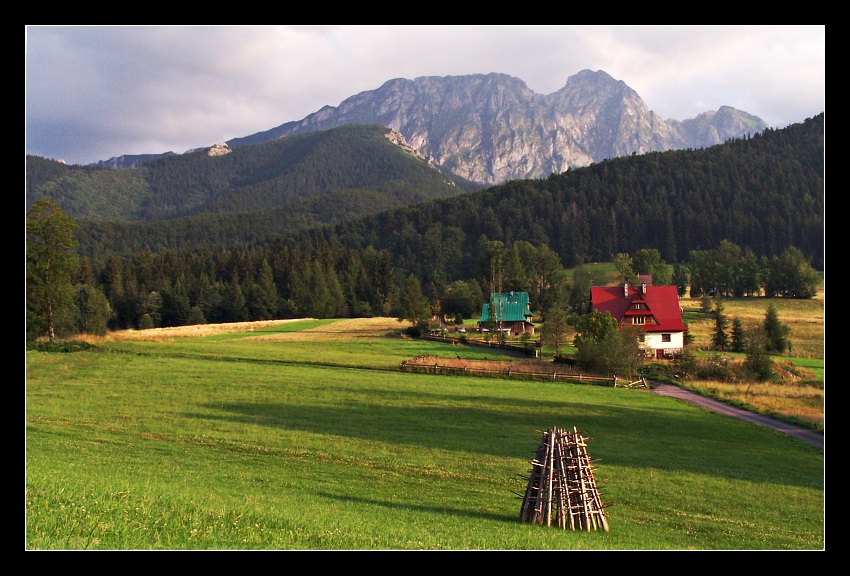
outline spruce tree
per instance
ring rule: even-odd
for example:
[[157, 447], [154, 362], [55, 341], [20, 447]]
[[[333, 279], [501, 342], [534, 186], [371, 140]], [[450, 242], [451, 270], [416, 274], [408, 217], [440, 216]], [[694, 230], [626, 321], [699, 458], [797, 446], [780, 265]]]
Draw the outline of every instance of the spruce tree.
[[563, 296], [563, 288], [548, 291], [546, 298], [547, 304], [545, 312], [542, 338], [553, 349], [556, 356], [560, 355], [562, 349], [566, 344], [567, 334], [570, 328], [568, 323], [569, 313], [566, 307], [566, 302]]
[[718, 297], [716, 298], [714, 314], [715, 322], [715, 328], [712, 337], [712, 345], [714, 349], [722, 351], [726, 349], [729, 345], [729, 336], [726, 331], [728, 324], [728, 320], [724, 312], [724, 306], [722, 300]]
[[741, 320], [735, 317], [732, 322], [732, 352], [744, 352], [746, 346], [745, 335], [743, 325]]
[[406, 320], [411, 322], [414, 327], [427, 322], [431, 313], [427, 298], [423, 295], [420, 282], [413, 274], [408, 276], [400, 297], [401, 316], [397, 319], [401, 322]]
[[768, 352], [779, 353], [784, 353], [789, 347], [789, 342], [787, 337], [790, 332], [790, 328], [779, 320], [778, 313], [774, 305], [770, 304], [767, 309], [763, 325], [766, 337], [766, 348]]
[[257, 280], [252, 286], [250, 307], [252, 312], [252, 317], [257, 320], [267, 320], [276, 318], [278, 311], [278, 299], [277, 288], [274, 282], [272, 269], [267, 260], [263, 258]]

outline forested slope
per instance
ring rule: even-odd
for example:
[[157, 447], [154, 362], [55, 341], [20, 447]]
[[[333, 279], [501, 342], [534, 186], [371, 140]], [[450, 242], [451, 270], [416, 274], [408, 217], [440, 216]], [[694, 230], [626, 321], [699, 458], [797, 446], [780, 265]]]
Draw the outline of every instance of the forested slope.
[[332, 229], [308, 230], [296, 235], [295, 244], [338, 241], [346, 248], [360, 249], [370, 245], [390, 252], [396, 265], [424, 279], [433, 275], [432, 267], [446, 261], [458, 270], [468, 269], [475, 261], [481, 240], [526, 241], [534, 245], [546, 244], [559, 254], [565, 266], [610, 259], [618, 253], [631, 253], [644, 248], [656, 248], [668, 263], [685, 262], [692, 250], [712, 249], [725, 239], [760, 256], [772, 257], [793, 245], [802, 251], [814, 267], [822, 270], [824, 253], [824, 114], [799, 124], [700, 150], [672, 151], [610, 160], [539, 180], [514, 181], [482, 191], [341, 223]]
[[[386, 139], [389, 129], [379, 126], [351, 125], [332, 130], [296, 136], [258, 145], [241, 147], [221, 156], [209, 156], [205, 150], [162, 158], [138, 168], [118, 170], [67, 165], [33, 156], [27, 156], [27, 207], [40, 198], [54, 199], [68, 215], [81, 222], [100, 222], [98, 229], [115, 238], [117, 246], [127, 243], [118, 237], [134, 232], [117, 224], [132, 222], [155, 222], [180, 218], [201, 217], [199, 230], [215, 222], [208, 217], [234, 214], [261, 213], [261, 221], [270, 211], [284, 209], [275, 216], [283, 221], [280, 233], [298, 226], [337, 222], [342, 219], [475, 190], [481, 187], [445, 174]], [[211, 242], [221, 241], [226, 237], [212, 237]], [[177, 230], [193, 226], [177, 225]], [[225, 217], [223, 226], [229, 226]]]
[[[77, 235], [80, 255], [96, 257], [148, 249], [154, 252], [175, 248], [264, 243], [276, 240], [308, 250], [319, 241], [358, 251], [370, 246], [390, 252], [397, 267], [422, 277], [450, 278], [475, 264], [481, 240], [523, 241], [551, 247], [567, 266], [610, 259], [614, 254], [655, 247], [669, 263], [686, 261], [691, 250], [712, 249], [725, 239], [760, 256], [775, 256], [791, 245], [800, 249], [816, 268], [822, 269], [824, 252], [824, 114], [803, 122], [705, 149], [664, 152], [614, 159], [539, 180], [519, 180], [475, 192], [453, 182], [384, 139], [384, 127], [351, 126], [238, 149], [225, 157], [190, 155], [165, 158], [143, 168], [117, 171], [67, 166], [34, 158], [28, 164], [28, 189], [33, 198], [51, 196], [81, 225]], [[153, 221], [181, 213], [191, 216]], [[139, 217], [145, 222], [115, 222]]]

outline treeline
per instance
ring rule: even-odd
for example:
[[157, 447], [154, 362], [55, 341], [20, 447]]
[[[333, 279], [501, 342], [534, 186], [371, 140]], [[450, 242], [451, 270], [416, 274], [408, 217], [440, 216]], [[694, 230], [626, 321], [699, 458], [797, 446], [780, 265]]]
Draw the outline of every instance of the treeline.
[[[295, 317], [407, 316], [401, 305], [412, 278], [434, 312], [474, 318], [491, 291], [527, 290], [534, 310], [545, 312], [551, 293], [575, 312], [586, 310], [592, 280], [582, 273], [581, 264], [596, 261], [619, 261], [623, 279], [635, 273], [656, 275], [656, 283], [672, 282], [695, 295], [716, 291], [729, 295], [812, 297], [824, 261], [823, 114], [801, 124], [698, 151], [674, 151], [612, 160], [540, 180], [516, 181], [486, 190], [283, 235], [273, 232], [278, 213], [251, 214], [164, 223], [145, 223], [149, 244], [133, 250], [140, 236], [120, 235], [124, 242], [109, 235], [110, 224], [74, 221], [75, 239], [98, 250], [77, 250], [79, 266], [66, 272], [79, 297], [77, 321], [65, 321], [68, 330], [96, 330], [83, 311], [98, 309], [104, 330]], [[29, 248], [40, 243], [28, 218], [28, 311], [30, 304], [30, 265], [37, 273], [38, 259]], [[59, 210], [49, 205], [39, 205], [42, 221]], [[158, 236], [166, 223], [180, 238]], [[567, 286], [564, 269], [579, 267]]]
[[[302, 317], [362, 317], [381, 316], [425, 318], [437, 313], [451, 320], [477, 317], [492, 291], [528, 291], [532, 308], [545, 321], [551, 309], [556, 308], [555, 314], [582, 314], [589, 311], [590, 286], [600, 281], [579, 265], [570, 276], [561, 264], [561, 257], [546, 245], [536, 246], [522, 240], [506, 245], [499, 241], [483, 241], [478, 248], [479, 256], [464, 277], [426, 283], [394, 266], [390, 252], [369, 247], [361, 251], [344, 248], [340, 243], [319, 243], [309, 250], [279, 242], [255, 246], [237, 245], [231, 248], [168, 250], [158, 254], [147, 250], [128, 256], [111, 255], [105, 259], [82, 258], [63, 272], [68, 279], [63, 290], [48, 288], [40, 291], [39, 267], [43, 261], [55, 267], [58, 258], [41, 253], [42, 238], [34, 236], [28, 244], [28, 333], [33, 339], [43, 334], [42, 323], [31, 321], [44, 315], [36, 310], [39, 302], [64, 291], [71, 295], [63, 307], [52, 303], [42, 308], [69, 311], [56, 332], [63, 334], [84, 332], [103, 333], [108, 329], [147, 328]], [[814, 295], [819, 279], [798, 249], [792, 247], [774, 258], [761, 258], [756, 264], [756, 280], [762, 294], [807, 297]], [[620, 279], [635, 283], [639, 274], [653, 274], [656, 283], [677, 283], [681, 295], [693, 277], [687, 264], [668, 265], [655, 249], [642, 249], [633, 255], [619, 253], [615, 259]], [[722, 278], [748, 277], [749, 256], [726, 240], [713, 253], [715, 265], [703, 268], [704, 253], [694, 252], [694, 267], [705, 281], [721, 286], [727, 295], [743, 295], [744, 284], [724, 285]], [[60, 275], [55, 268], [45, 272], [44, 277], [55, 286]], [[29, 230], [56, 230], [55, 226], [41, 225], [36, 220]], [[700, 285], [691, 285], [691, 296], [702, 295]]]

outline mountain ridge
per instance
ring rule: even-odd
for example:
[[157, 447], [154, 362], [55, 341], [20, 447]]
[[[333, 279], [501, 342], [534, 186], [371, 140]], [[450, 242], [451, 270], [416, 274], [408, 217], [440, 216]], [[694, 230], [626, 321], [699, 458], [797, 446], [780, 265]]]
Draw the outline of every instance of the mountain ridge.
[[78, 220], [126, 222], [162, 221], [213, 213], [247, 213], [283, 209], [287, 222], [301, 226], [326, 224], [340, 219], [458, 194], [480, 188], [428, 163], [411, 149], [400, 135], [381, 125], [346, 125], [338, 128], [232, 149], [224, 144], [191, 154], [169, 155], [130, 169], [116, 170], [91, 166], [71, 166], [38, 157], [27, 157], [27, 205], [45, 196], [57, 201], [68, 215]]
[[[285, 123], [271, 129], [226, 141], [231, 148], [352, 124], [381, 124], [401, 134], [412, 149], [431, 163], [469, 181], [488, 186], [515, 179], [538, 178], [612, 158], [657, 151], [707, 147], [764, 130], [768, 125], [758, 117], [725, 105], [687, 120], [665, 120], [652, 111], [632, 88], [603, 71], [584, 70], [568, 78], [562, 89], [547, 95], [535, 94], [521, 79], [501, 73], [475, 74], [460, 76], [423, 76], [413, 79], [391, 78], [377, 89], [354, 94], [336, 106], [326, 106], [300, 120]], [[138, 166], [156, 155], [120, 156], [94, 164], [109, 168]]]

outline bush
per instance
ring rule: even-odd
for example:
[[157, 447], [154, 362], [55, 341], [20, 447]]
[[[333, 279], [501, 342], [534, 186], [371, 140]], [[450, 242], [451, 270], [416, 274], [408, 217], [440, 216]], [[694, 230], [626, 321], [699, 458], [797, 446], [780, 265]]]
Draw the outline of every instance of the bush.
[[751, 376], [744, 362], [719, 354], [712, 354], [705, 357], [696, 359], [692, 368], [693, 372], [689, 373], [687, 377], [695, 380], [714, 380], [724, 382], [737, 382], [744, 381], [750, 378]]
[[50, 352], [69, 353], [82, 351], [91, 349], [95, 346], [87, 342], [76, 340], [69, 340], [67, 341], [57, 341], [52, 343], [48, 341], [40, 342], [34, 342], [27, 345], [27, 350], [35, 350], [43, 352]]
[[423, 326], [420, 324], [408, 327], [405, 331], [409, 336], [414, 337], [421, 337], [423, 330]]

